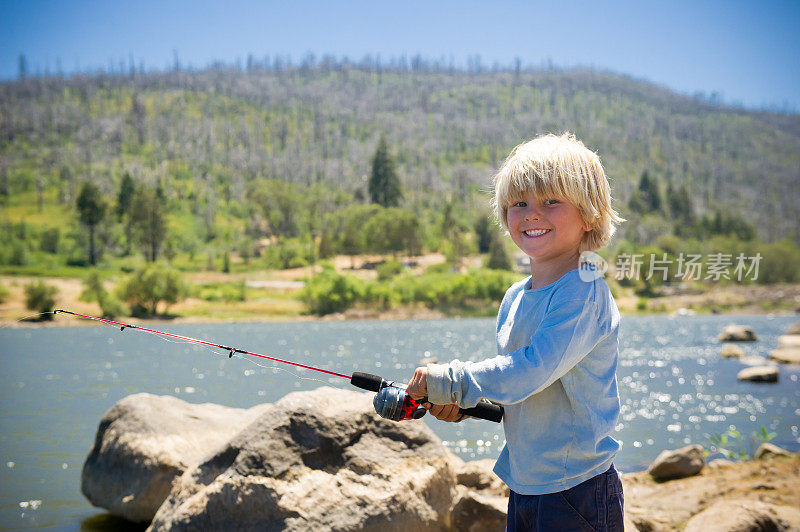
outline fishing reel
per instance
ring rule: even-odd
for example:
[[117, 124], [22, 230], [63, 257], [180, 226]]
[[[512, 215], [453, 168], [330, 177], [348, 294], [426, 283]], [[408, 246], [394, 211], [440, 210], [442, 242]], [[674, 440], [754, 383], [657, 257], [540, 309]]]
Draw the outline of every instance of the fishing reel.
[[[351, 384], [362, 389], [376, 392], [373, 402], [375, 410], [381, 417], [395, 421], [401, 421], [411, 419], [418, 419], [424, 416], [427, 411], [420, 403], [407, 394], [405, 385], [399, 385], [391, 381], [387, 381], [378, 376], [359, 372], [354, 372], [351, 378]], [[472, 408], [461, 409], [462, 414], [499, 423], [503, 416], [503, 410], [501, 406], [486, 402], [482, 402]]]
[[401, 421], [411, 419], [418, 419], [424, 416], [427, 411], [423, 406], [408, 395], [405, 389], [392, 384], [379, 390], [373, 399], [373, 405], [376, 411], [381, 417], [395, 421]]

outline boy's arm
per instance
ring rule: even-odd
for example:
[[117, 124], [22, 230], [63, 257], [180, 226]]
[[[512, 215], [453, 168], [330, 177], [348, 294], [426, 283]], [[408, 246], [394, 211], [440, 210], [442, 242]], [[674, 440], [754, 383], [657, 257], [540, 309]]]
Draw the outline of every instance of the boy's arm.
[[437, 404], [457, 403], [463, 408], [473, 407], [482, 398], [505, 404], [517, 403], [553, 384], [583, 359], [611, 329], [610, 320], [604, 319], [595, 302], [580, 299], [560, 302], [545, 317], [532, 337], [530, 344], [512, 352], [479, 362], [461, 362], [456, 360], [448, 364], [432, 364], [427, 366], [426, 391], [430, 402]]

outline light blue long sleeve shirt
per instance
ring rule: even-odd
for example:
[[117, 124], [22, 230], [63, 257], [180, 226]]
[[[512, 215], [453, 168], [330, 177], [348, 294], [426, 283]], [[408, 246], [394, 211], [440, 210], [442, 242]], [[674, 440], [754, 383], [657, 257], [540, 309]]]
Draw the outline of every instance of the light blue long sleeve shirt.
[[537, 495], [566, 490], [608, 469], [621, 445], [612, 436], [618, 419], [620, 404], [616, 375], [620, 315], [608, 285], [601, 279], [582, 281], [576, 268], [552, 284], [532, 290], [530, 277], [512, 285], [506, 293], [499, 310], [497, 324], [497, 356], [478, 362], [453, 361], [448, 364], [428, 364], [428, 400], [436, 404], [458, 403], [462, 408], [474, 407], [480, 399], [487, 399], [504, 405], [504, 427], [506, 442], [493, 471], [515, 492], [526, 495]]

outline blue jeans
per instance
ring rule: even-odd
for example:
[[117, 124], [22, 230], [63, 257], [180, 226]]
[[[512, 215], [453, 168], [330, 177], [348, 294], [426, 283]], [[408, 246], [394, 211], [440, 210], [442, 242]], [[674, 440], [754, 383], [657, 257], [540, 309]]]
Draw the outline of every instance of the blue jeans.
[[511, 490], [509, 498], [506, 532], [534, 531], [548, 532], [623, 532], [623, 488], [619, 475], [612, 464], [609, 470], [565, 491], [541, 495], [520, 495]]

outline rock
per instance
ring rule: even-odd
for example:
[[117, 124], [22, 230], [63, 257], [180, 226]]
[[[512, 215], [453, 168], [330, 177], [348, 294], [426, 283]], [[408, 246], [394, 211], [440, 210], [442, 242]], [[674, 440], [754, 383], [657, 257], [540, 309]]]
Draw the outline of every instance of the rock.
[[230, 408], [212, 404], [191, 404], [174, 397], [139, 393], [120, 400], [101, 419], [93, 447], [83, 467], [81, 479], [82, 492], [92, 504], [106, 509], [113, 514], [135, 522], [149, 522], [168, 495], [174, 481], [187, 469], [250, 423], [261, 410], [270, 405], [263, 405], [249, 410]]
[[800, 348], [800, 334], [787, 334], [779, 337], [778, 342], [778, 348]]
[[659, 532], [661, 529], [645, 518], [639, 517], [633, 518], [624, 512], [623, 517], [623, 532]]
[[800, 335], [793, 334], [791, 335], [784, 335], [779, 338], [778, 348], [770, 353], [770, 358], [781, 363], [800, 364]]
[[800, 322], [799, 322], [792, 324], [787, 330], [785, 334], [788, 335], [800, 335]]
[[508, 502], [508, 498], [491, 494], [481, 493], [459, 486], [457, 498], [451, 514], [452, 530], [472, 532], [495, 531], [501, 532], [505, 530]]
[[475, 460], [477, 461], [464, 462], [457, 466], [455, 470], [457, 483], [471, 489], [490, 493], [496, 495], [508, 497], [509, 493], [508, 487], [493, 471], [495, 460], [491, 459]]
[[[782, 519], [790, 523], [790, 530], [800, 530], [800, 458], [800, 454], [793, 454], [791, 457], [767, 462], [758, 460], [730, 462], [722, 466], [713, 467], [711, 462], [698, 475], [668, 482], [656, 482], [646, 471], [622, 474], [625, 500], [625, 518], [631, 520], [638, 531], [665, 532], [675, 532], [682, 531], [690, 519], [719, 501], [726, 500], [749, 500], [766, 502], [776, 506]], [[795, 518], [789, 509], [796, 509]]]
[[748, 326], [730, 324], [725, 327], [718, 337], [719, 342], [746, 341], [757, 341], [757, 337], [753, 329]]
[[778, 382], [779, 374], [778, 368], [774, 366], [753, 366], [741, 370], [737, 375], [738, 380], [743, 381], [759, 382], [774, 383]]
[[744, 356], [745, 352], [742, 348], [733, 344], [728, 343], [723, 345], [721, 352], [721, 356], [725, 358], [729, 358], [740, 357]]
[[775, 350], [770, 353], [770, 359], [771, 359], [779, 363], [792, 364], [800, 364], [800, 348], [794, 349], [785, 348]]
[[746, 356], [739, 358], [739, 363], [749, 366], [761, 366], [769, 364], [769, 362], [766, 358], [759, 356]]
[[774, 456], [791, 456], [791, 453], [773, 444], [767, 442], [763, 442], [759, 447], [754, 455], [754, 459], [760, 459], [769, 457]]
[[689, 477], [698, 474], [705, 465], [702, 446], [698, 445], [692, 445], [676, 450], [666, 450], [661, 453], [651, 465], [648, 469], [648, 473], [656, 480], [666, 480]]
[[380, 417], [374, 412], [371, 394], [325, 387], [309, 392], [297, 392], [287, 395], [236, 435], [183, 474], [156, 515], [149, 530], [224, 530], [247, 529], [274, 530], [446, 530], [449, 525], [451, 507], [456, 494], [455, 476], [448, 453], [440, 441], [422, 421], [393, 422]]
[[734, 466], [735, 462], [725, 459], [720, 458], [710, 461], [707, 465], [707, 467], [712, 468], [722, 468]]
[[793, 513], [791, 508], [781, 507], [752, 500], [728, 500], [715, 503], [708, 508], [692, 517], [687, 523], [684, 532], [762, 532], [787, 530], [790, 526], [789, 522], [781, 518], [781, 511], [787, 511]]

